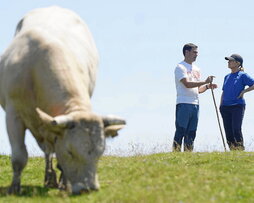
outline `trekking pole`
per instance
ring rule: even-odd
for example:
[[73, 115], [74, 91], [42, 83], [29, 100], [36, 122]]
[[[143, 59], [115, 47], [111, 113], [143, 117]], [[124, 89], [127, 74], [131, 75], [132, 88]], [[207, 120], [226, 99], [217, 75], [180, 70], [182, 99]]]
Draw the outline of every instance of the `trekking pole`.
[[221, 124], [220, 123], [218, 111], [216, 103], [214, 94], [212, 86], [212, 83], [210, 83], [211, 85], [211, 91], [212, 95], [215, 108], [216, 112], [217, 118], [218, 123], [221, 135], [221, 137], [222, 139], [225, 152], [226, 152], [226, 147], [222, 131]]

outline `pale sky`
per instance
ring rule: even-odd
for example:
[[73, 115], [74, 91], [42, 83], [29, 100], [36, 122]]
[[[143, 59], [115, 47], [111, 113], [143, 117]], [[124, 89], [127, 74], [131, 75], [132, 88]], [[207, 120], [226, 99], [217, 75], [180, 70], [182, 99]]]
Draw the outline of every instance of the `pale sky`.
[[[0, 20], [1, 28], [0, 53], [3, 53], [10, 43], [13, 37], [16, 25], [21, 18], [29, 11], [36, 8], [56, 5], [73, 10], [87, 23], [91, 31], [100, 54], [100, 63], [95, 90], [92, 98], [93, 112], [103, 115], [112, 114], [120, 116], [127, 120], [127, 125], [116, 138], [107, 140], [107, 148], [104, 154], [119, 155], [131, 155], [139, 153], [171, 152], [175, 128], [175, 103], [176, 97], [174, 77], [174, 67], [183, 60], [182, 50], [183, 44], [191, 42], [197, 44], [199, 48], [199, 54], [196, 63], [200, 68], [203, 80], [209, 75], [216, 75], [214, 82], [220, 86], [215, 92], [216, 101], [219, 106], [222, 85], [224, 76], [230, 72], [224, 57], [236, 53], [240, 54], [244, 60], [245, 71], [254, 77], [254, 64], [252, 47], [254, 43], [254, 2], [250, 0], [239, 1], [233, 0], [212, 1], [196, 0], [179, 0], [175, 1], [167, 0], [138, 0], [119, 1], [115, 0], [99, 1], [75, 0], [71, 1], [63, 0], [9, 0], [1, 3], [1, 16]], [[211, 91], [200, 95], [200, 117], [194, 151], [200, 152], [207, 151], [223, 151], [223, 147], [212, 98]], [[247, 151], [254, 151], [254, 91], [245, 95], [247, 105], [243, 125], [243, 135]], [[0, 154], [10, 154], [10, 147], [5, 126], [5, 114], [1, 109], [0, 114]], [[29, 133], [27, 133], [26, 143], [30, 156], [43, 154]]]

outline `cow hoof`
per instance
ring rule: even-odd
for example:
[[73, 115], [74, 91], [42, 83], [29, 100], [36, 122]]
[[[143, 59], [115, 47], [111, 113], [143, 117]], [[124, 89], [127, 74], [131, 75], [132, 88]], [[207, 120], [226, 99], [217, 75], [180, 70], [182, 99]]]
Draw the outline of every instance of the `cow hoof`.
[[20, 192], [20, 185], [11, 185], [8, 190], [8, 194], [11, 195], [19, 194]]
[[58, 189], [61, 190], [67, 190], [67, 188], [66, 184], [65, 184], [61, 182], [60, 182], [58, 186]]
[[58, 186], [57, 182], [45, 182], [44, 186], [48, 188], [58, 188]]
[[48, 188], [58, 188], [56, 173], [54, 172], [50, 172], [52, 173], [47, 173], [45, 179], [44, 186]]
[[43, 185], [47, 188], [58, 188], [58, 184], [56, 183], [48, 183], [48, 182]]

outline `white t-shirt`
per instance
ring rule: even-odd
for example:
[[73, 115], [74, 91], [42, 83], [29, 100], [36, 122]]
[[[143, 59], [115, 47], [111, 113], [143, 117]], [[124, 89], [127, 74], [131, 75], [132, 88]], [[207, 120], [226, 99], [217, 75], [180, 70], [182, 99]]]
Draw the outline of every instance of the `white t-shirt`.
[[198, 87], [192, 88], [186, 88], [182, 82], [180, 80], [184, 78], [188, 78], [188, 81], [200, 81], [200, 71], [198, 67], [196, 65], [192, 64], [192, 65], [187, 63], [184, 61], [180, 62], [175, 69], [175, 80], [177, 95], [177, 100], [176, 102], [177, 104], [182, 103], [195, 104], [199, 104], [198, 95]]

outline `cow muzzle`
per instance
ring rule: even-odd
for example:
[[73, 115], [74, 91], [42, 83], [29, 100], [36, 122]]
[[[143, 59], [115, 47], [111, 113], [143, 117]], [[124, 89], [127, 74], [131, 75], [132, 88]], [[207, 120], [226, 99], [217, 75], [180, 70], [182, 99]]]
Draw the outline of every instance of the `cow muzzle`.
[[96, 191], [99, 190], [99, 186], [98, 182], [93, 184], [90, 184], [90, 185], [80, 182], [73, 184], [71, 189], [71, 193], [74, 195], [79, 195], [83, 193], [87, 193], [92, 191]]

